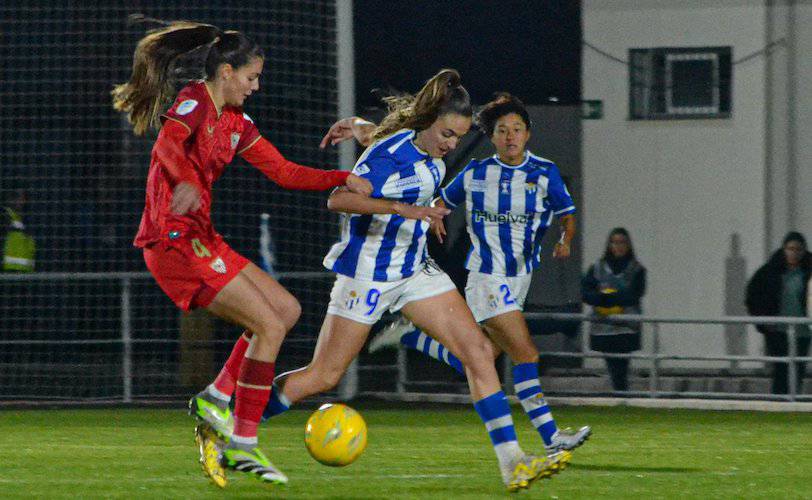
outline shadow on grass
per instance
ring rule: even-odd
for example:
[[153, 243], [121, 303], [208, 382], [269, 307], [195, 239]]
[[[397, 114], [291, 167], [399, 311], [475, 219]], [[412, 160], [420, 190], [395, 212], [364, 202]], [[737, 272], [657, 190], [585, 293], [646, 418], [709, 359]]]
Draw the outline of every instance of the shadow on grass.
[[579, 470], [592, 471], [612, 471], [617, 472], [621, 471], [645, 473], [689, 473], [702, 472], [704, 469], [684, 467], [656, 467], [634, 466], [612, 465], [571, 464], [568, 467]]

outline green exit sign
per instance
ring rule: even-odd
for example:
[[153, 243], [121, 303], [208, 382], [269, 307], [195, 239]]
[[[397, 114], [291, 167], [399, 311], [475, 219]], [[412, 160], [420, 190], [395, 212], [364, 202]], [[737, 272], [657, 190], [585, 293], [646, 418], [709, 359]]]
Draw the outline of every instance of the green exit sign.
[[582, 100], [582, 119], [587, 120], [594, 120], [603, 118], [603, 100]]

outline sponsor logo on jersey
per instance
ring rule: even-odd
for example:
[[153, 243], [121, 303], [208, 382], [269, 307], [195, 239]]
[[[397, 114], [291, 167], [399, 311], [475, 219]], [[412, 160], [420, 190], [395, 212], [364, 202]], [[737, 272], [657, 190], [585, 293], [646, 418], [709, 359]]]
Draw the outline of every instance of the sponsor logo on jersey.
[[191, 99], [187, 99], [182, 102], [178, 105], [176, 109], [176, 113], [181, 116], [186, 115], [192, 112], [198, 104], [198, 101]]
[[369, 168], [366, 164], [360, 164], [355, 167], [353, 173], [356, 175], [363, 175], [367, 173], [369, 173], [370, 169]]
[[399, 179], [395, 181], [395, 188], [400, 189], [404, 189], [410, 187], [420, 186], [423, 182], [417, 174], [411, 176]]
[[210, 267], [216, 272], [220, 274], [224, 274], [228, 271], [225, 264], [221, 257], [218, 257], [211, 262]]
[[472, 211], [473, 221], [476, 222], [492, 222], [502, 224], [504, 223], [527, 224], [529, 220], [532, 220], [533, 214], [514, 214], [510, 212], [506, 212], [501, 214], [495, 214], [482, 210], [475, 209]]
[[510, 180], [508, 179], [502, 179], [500, 182], [500, 187], [501, 193], [505, 194], [509, 194], [510, 184]]
[[230, 139], [231, 143], [231, 147], [232, 149], [236, 149], [240, 139], [240, 134], [234, 131], [231, 135]]
[[212, 135], [214, 131], [214, 127], [213, 125], [209, 125], [208, 127], [207, 125], [207, 131], [209, 135]]

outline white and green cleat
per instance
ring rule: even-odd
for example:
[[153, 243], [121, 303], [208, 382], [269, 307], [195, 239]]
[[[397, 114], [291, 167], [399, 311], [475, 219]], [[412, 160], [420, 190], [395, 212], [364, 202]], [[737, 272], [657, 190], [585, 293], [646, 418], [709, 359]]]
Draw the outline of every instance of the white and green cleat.
[[189, 402], [189, 414], [197, 419], [210, 425], [220, 438], [227, 442], [233, 433], [234, 423], [233, 417], [228, 406], [224, 409], [204, 398], [201, 393], [192, 398]]
[[261, 481], [274, 484], [284, 485], [288, 483], [288, 477], [274, 466], [261, 451], [258, 447], [248, 450], [227, 447], [223, 451], [221, 457], [221, 465], [225, 468], [249, 474]]

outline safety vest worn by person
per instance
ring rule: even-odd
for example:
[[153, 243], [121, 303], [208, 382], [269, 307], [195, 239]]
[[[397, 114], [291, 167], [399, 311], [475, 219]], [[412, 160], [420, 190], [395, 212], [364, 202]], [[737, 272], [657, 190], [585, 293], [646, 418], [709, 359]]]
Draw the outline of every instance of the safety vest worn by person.
[[10, 229], [5, 237], [3, 252], [3, 266], [2, 268], [4, 272], [33, 272], [35, 262], [34, 258], [35, 254], [35, 243], [32, 237], [25, 232], [25, 227], [19, 214], [10, 208], [5, 208], [6, 212], [10, 220]]

